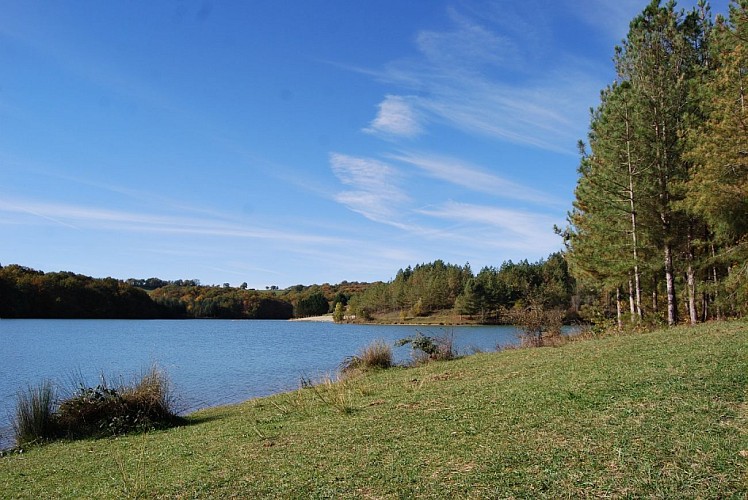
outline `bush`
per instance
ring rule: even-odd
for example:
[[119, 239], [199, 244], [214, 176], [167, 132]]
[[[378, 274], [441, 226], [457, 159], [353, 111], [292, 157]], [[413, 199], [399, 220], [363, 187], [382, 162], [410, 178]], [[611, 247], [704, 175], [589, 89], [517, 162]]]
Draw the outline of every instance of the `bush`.
[[57, 428], [54, 417], [54, 411], [55, 393], [51, 382], [45, 381], [37, 386], [31, 386], [25, 391], [17, 392], [17, 401], [16, 412], [12, 422], [17, 446], [20, 447], [55, 438], [57, 434]]
[[558, 344], [561, 339], [561, 329], [565, 315], [564, 311], [556, 309], [546, 309], [541, 305], [537, 303], [532, 303], [526, 307], [519, 307], [509, 310], [506, 315], [510, 323], [521, 330], [520, 336], [522, 345], [528, 347], [538, 347]]
[[57, 403], [52, 384], [48, 381], [18, 394], [16, 412], [13, 422], [17, 447], [62, 437], [71, 439], [117, 435], [135, 431], [142, 431], [180, 424], [184, 420], [176, 414], [168, 380], [164, 373], [156, 368], [152, 368], [131, 385], [121, 384], [115, 387], [110, 385], [103, 376], [95, 388], [78, 381], [77, 387], [70, 396]]
[[453, 334], [450, 332], [438, 337], [425, 336], [421, 332], [417, 332], [415, 336], [408, 337], [401, 339], [396, 342], [396, 346], [402, 346], [410, 344], [413, 349], [414, 357], [416, 362], [454, 359], [456, 355], [453, 344]]
[[387, 369], [393, 365], [392, 347], [382, 340], [375, 340], [370, 344], [363, 348], [357, 355], [346, 358], [341, 365], [341, 371], [344, 373], [356, 370]]
[[95, 387], [86, 387], [82, 382], [72, 396], [62, 401], [57, 412], [58, 425], [65, 436], [69, 438], [95, 437], [117, 435], [135, 431], [143, 431], [156, 428], [163, 428], [178, 423], [180, 418], [175, 414], [168, 380], [162, 372], [155, 368], [151, 368], [133, 386], [121, 385], [117, 387], [111, 387], [103, 376], [100, 384]]

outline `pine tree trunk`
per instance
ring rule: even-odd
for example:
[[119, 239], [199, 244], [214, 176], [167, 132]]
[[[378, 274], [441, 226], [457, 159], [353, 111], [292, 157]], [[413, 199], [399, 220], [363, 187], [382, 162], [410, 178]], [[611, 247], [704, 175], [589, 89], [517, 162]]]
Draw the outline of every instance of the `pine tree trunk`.
[[641, 286], [640, 273], [638, 263], [634, 268], [635, 288], [636, 310], [637, 315], [640, 320], [644, 317], [644, 311], [642, 303], [642, 290]]
[[620, 287], [616, 287], [616, 299], [617, 321], [618, 330], [622, 330], [623, 325], [622, 320], [622, 316], [621, 295], [621, 291]]
[[628, 192], [631, 217], [631, 221], [632, 251], [634, 264], [635, 298], [636, 313], [640, 320], [643, 316], [641, 294], [640, 276], [638, 254], [638, 242], [637, 223], [636, 200], [634, 186], [635, 169], [633, 164], [631, 152], [631, 141], [630, 118], [628, 114], [628, 107], [626, 107], [626, 147], [629, 187]]
[[696, 301], [695, 278], [693, 268], [690, 261], [687, 268], [687, 277], [688, 297], [689, 315], [690, 323], [693, 325], [697, 323], [698, 319], [696, 307]]
[[630, 320], [633, 324], [636, 320], [636, 315], [635, 294], [633, 288], [633, 283], [630, 277], [628, 284], [629, 288], [629, 300], [630, 316]]
[[[718, 283], [719, 285], [717, 269], [716, 265], [713, 265], [712, 270], [712, 276], [714, 287], [713, 300], [716, 304], [718, 301]], [[717, 304], [715, 315], [716, 313], [716, 319], [719, 320], [721, 319], [721, 311], [719, 306]], [[712, 258], [714, 261], [716, 258], [716, 253], [715, 249], [714, 244], [711, 244], [711, 248]]]
[[675, 278], [673, 268], [673, 264], [671, 244], [669, 242], [665, 244], [664, 253], [665, 274], [667, 299], [667, 321], [669, 326], [674, 326], [677, 322], [677, 308], [675, 284]]
[[690, 223], [689, 226], [687, 244], [688, 251], [687, 258], [688, 259], [687, 272], [688, 306], [690, 323], [693, 325], [697, 324], [698, 320], [696, 306], [696, 296], [695, 273], [693, 268], [694, 254], [692, 243], [692, 233]]

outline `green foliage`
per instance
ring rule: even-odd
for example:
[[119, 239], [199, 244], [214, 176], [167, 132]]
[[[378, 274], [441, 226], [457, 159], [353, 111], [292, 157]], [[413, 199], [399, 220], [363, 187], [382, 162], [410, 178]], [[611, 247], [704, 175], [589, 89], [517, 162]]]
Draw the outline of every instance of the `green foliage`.
[[453, 346], [453, 337], [450, 332], [438, 337], [433, 337], [425, 335], [418, 331], [416, 335], [400, 339], [394, 345], [399, 346], [411, 345], [413, 351], [415, 362], [432, 361], [440, 361], [453, 359], [457, 356]]
[[17, 394], [16, 409], [13, 421], [16, 443], [18, 447], [23, 447], [49, 440], [57, 437], [58, 429], [54, 416], [55, 393], [51, 382], [46, 381], [36, 386], [32, 386]]
[[574, 284], [562, 255], [557, 253], [535, 263], [530, 263], [525, 260], [517, 263], [506, 262], [499, 268], [485, 267], [474, 277], [469, 265], [455, 266], [438, 261], [398, 271], [396, 279], [388, 283], [374, 283], [362, 293], [353, 296], [349, 302], [358, 319], [369, 320], [378, 315], [400, 312], [401, 321], [408, 316], [415, 317], [431, 315], [440, 310], [453, 309], [457, 314], [469, 316], [482, 323], [494, 323], [500, 321], [500, 311], [532, 296], [542, 296], [545, 303], [550, 306], [566, 309], [570, 307]]
[[181, 311], [184, 316], [196, 318], [245, 319], [290, 319], [293, 315], [293, 307], [290, 302], [279, 297], [272, 292], [250, 290], [239, 288], [232, 288], [201, 286], [190, 286], [168, 285], [152, 292], [151, 297], [159, 304], [167, 305], [173, 309]]
[[748, 235], [748, 108], [746, 102], [748, 47], [748, 5], [742, 0], [731, 5], [729, 22], [720, 17], [714, 27], [708, 6], [702, 3], [690, 12], [677, 12], [674, 1], [663, 5], [654, 0], [631, 22], [629, 33], [614, 58], [618, 79], [601, 93], [601, 105], [592, 114], [589, 136], [589, 153], [583, 147], [574, 207], [563, 235], [567, 246], [566, 257], [573, 273], [581, 285], [598, 291], [597, 303], [608, 296], [606, 316], [616, 315], [618, 324], [624, 323], [623, 310], [629, 308], [633, 319], [641, 323], [657, 323], [661, 317], [672, 326], [681, 317], [688, 317], [691, 323], [720, 316], [741, 309], [741, 290], [748, 286], [734, 271]]
[[305, 317], [323, 315], [328, 313], [330, 305], [322, 292], [315, 292], [308, 296], [299, 300], [295, 309], [295, 317]]
[[740, 241], [748, 235], [748, 148], [748, 34], [748, 3], [736, 2], [731, 6], [729, 20], [720, 17], [711, 37], [711, 69], [696, 88], [701, 115], [705, 118], [690, 130], [690, 147], [688, 157], [696, 166], [687, 184], [688, 196], [686, 206], [706, 219], [716, 238], [720, 243], [730, 245]]
[[342, 302], [337, 302], [334, 309], [333, 314], [333, 318], [334, 322], [338, 323], [342, 322], [345, 318], [345, 309]]
[[47, 273], [16, 265], [8, 265], [0, 269], [0, 289], [3, 299], [0, 303], [0, 318], [103, 318], [146, 319], [168, 317], [170, 312], [151, 300], [145, 291], [113, 278], [97, 279], [69, 272]]

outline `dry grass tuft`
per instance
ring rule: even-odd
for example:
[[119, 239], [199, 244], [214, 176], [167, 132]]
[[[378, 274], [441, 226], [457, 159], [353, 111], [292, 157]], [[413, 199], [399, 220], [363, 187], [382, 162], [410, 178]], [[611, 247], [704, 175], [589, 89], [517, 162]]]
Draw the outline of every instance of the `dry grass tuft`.
[[357, 371], [365, 371], [377, 369], [386, 369], [393, 366], [393, 356], [392, 347], [382, 340], [375, 340], [360, 351], [357, 355], [346, 358], [340, 366], [340, 371], [345, 374]]

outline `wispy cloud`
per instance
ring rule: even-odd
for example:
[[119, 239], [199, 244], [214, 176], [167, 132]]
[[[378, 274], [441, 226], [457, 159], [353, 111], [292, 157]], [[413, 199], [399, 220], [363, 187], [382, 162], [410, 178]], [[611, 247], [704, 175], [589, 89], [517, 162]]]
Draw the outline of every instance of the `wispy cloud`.
[[500, 248], [526, 249], [535, 253], [547, 254], [559, 248], [559, 241], [552, 231], [553, 225], [562, 222], [547, 215], [526, 211], [454, 202], [448, 202], [438, 207], [419, 210], [421, 214], [436, 218], [455, 221], [475, 232], [481, 234], [480, 244]]
[[388, 95], [379, 105], [379, 111], [375, 118], [367, 128], [363, 129], [365, 132], [382, 136], [386, 138], [391, 136], [404, 137], [414, 137], [420, 134], [422, 130], [418, 114], [413, 105], [414, 99], [409, 97]]
[[502, 36], [462, 15], [454, 9], [450, 9], [448, 13], [456, 27], [451, 31], [441, 31], [423, 30], [416, 36], [416, 42], [420, 52], [432, 63], [443, 68], [460, 68], [464, 69], [475, 68], [487, 65], [499, 65], [514, 57], [518, 51], [514, 42], [509, 38]]
[[535, 203], [538, 204], [562, 206], [566, 203], [547, 194], [500, 177], [466, 161], [455, 158], [409, 152], [386, 155], [390, 159], [417, 167], [428, 176], [476, 191], [491, 194], [497, 197]]
[[[259, 227], [253, 227], [238, 223], [233, 223], [223, 219], [183, 217], [150, 213], [142, 213], [107, 209], [89, 206], [6, 198], [0, 201], [0, 213], [11, 214], [18, 214], [25, 217], [24, 223], [32, 223], [34, 218], [76, 229], [92, 229], [146, 233], [176, 234], [269, 240], [290, 243], [309, 243], [334, 245], [345, 243], [345, 239], [287, 231], [281, 231]], [[0, 221], [6, 223], [17, 219], [9, 217], [7, 221]]]
[[392, 225], [398, 227], [405, 227], [402, 223], [398, 222], [399, 207], [410, 199], [396, 184], [397, 171], [386, 163], [370, 158], [362, 158], [334, 153], [330, 155], [330, 162], [333, 172], [342, 183], [353, 188], [335, 195], [335, 200], [352, 210], [373, 221]]
[[[498, 34], [498, 25], [452, 13], [454, 29], [442, 31], [422, 31], [416, 38], [419, 57], [393, 61], [380, 70], [365, 70], [380, 80], [403, 89], [402, 95], [390, 94], [383, 103], [407, 101], [412, 112], [418, 113], [421, 127], [426, 127], [426, 122], [441, 123], [469, 134], [477, 134], [509, 142], [566, 154], [576, 154], [575, 145], [578, 138], [583, 136], [590, 100], [596, 98], [598, 89], [604, 85], [583, 61], [562, 53], [550, 57], [546, 54], [553, 49], [553, 40], [545, 40], [544, 46], [535, 40], [533, 47], [534, 53], [528, 53], [519, 34], [511, 31], [511, 37]], [[532, 60], [534, 66], [541, 69], [532, 71], [520, 64], [523, 59]], [[407, 98], [417, 94], [419, 99]]]
[[570, 12], [601, 32], [609, 38], [612, 42], [617, 43], [626, 36], [631, 19], [644, 9], [646, 3], [638, 0], [621, 0], [614, 2], [600, 2], [596, 0], [578, 0], [570, 3]]

